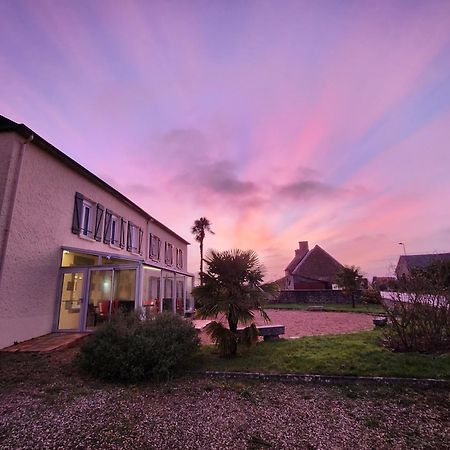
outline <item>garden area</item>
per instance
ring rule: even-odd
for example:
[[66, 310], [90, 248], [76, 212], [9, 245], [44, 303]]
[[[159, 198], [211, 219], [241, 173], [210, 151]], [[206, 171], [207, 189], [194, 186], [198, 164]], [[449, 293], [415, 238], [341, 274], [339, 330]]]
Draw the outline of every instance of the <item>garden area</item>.
[[[384, 312], [389, 320], [387, 327], [374, 329], [373, 315], [356, 310], [358, 303], [348, 311], [310, 311], [300, 308], [263, 308], [263, 301], [274, 286], [263, 285], [261, 268], [254, 253], [237, 251], [213, 253], [206, 259], [208, 270], [194, 294], [198, 300], [197, 317], [208, 323], [201, 331], [195, 329], [190, 320], [169, 312], [148, 316], [141, 314], [117, 314], [74, 347], [52, 353], [0, 353], [0, 449], [58, 449], [62, 448], [105, 449], [322, 449], [422, 448], [445, 449], [450, 447], [450, 390], [449, 305], [440, 301], [448, 295], [433, 278], [434, 293], [427, 284], [424, 303], [417, 285], [408, 303], [395, 302]], [[284, 339], [262, 340], [258, 330], [268, 322], [285, 327]], [[349, 377], [313, 383], [293, 381], [289, 374]], [[398, 377], [397, 382], [374, 380], [363, 383], [359, 377]], [[249, 373], [256, 378], [251, 380], [235, 372]], [[271, 374], [288, 374], [285, 378], [270, 378]]]
[[[403, 386], [343, 385], [316, 385], [273, 382], [210, 379], [186, 374], [166, 382], [119, 383], [102, 381], [81, 371], [72, 362], [79, 349], [73, 348], [49, 354], [0, 354], [0, 449], [125, 449], [293, 449], [355, 449], [387, 448], [408, 449], [420, 448], [445, 449], [449, 444], [449, 422], [448, 407], [450, 396], [448, 389], [422, 389]], [[299, 364], [303, 353], [319, 337], [259, 344], [252, 351], [251, 360], [258, 360], [267, 349], [284, 351], [283, 345], [297, 347], [297, 365], [290, 368], [308, 369], [314, 366]], [[355, 355], [354, 347], [347, 355]]]

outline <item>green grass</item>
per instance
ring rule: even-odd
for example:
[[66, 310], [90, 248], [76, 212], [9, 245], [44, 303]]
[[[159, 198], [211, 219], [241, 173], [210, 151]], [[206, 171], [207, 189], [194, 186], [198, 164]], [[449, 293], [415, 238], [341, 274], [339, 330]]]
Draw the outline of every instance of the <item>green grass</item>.
[[275, 309], [292, 310], [296, 310], [307, 311], [310, 306], [323, 306], [324, 311], [348, 312], [363, 313], [376, 314], [380, 314], [384, 312], [384, 310], [382, 306], [375, 304], [357, 304], [354, 309], [351, 304], [325, 304], [321, 305], [299, 304], [271, 304], [269, 305], [265, 305], [264, 309]]
[[237, 371], [248, 371], [282, 373], [299, 373], [333, 375], [389, 376], [402, 377], [433, 378], [450, 378], [450, 353], [438, 355], [430, 355], [415, 353], [393, 353], [382, 346], [381, 339], [382, 335], [380, 331], [368, 331], [354, 334], [319, 336], [259, 343], [249, 351], [242, 349], [238, 357], [231, 359], [223, 359], [218, 357], [213, 346], [206, 346], [202, 348], [195, 364], [196, 368], [202, 370]]

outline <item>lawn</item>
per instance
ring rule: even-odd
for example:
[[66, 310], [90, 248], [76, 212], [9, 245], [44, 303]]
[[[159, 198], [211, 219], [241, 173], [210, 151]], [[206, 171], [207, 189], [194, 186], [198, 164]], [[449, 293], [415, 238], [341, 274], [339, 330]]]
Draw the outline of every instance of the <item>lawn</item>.
[[351, 304], [325, 304], [321, 305], [299, 304], [269, 304], [264, 306], [265, 309], [273, 309], [294, 310], [298, 310], [307, 311], [310, 306], [323, 306], [323, 311], [338, 312], [352, 312], [359, 313], [376, 314], [380, 314], [384, 312], [384, 310], [382, 306], [375, 304], [357, 304], [354, 309]]
[[381, 345], [382, 334], [379, 330], [352, 334], [305, 337], [301, 338], [259, 343], [249, 351], [242, 349], [238, 357], [231, 359], [223, 359], [218, 357], [213, 346], [204, 346], [196, 362], [196, 368], [203, 370], [236, 371], [248, 371], [282, 373], [296, 373], [336, 375], [384, 376], [426, 378], [450, 378], [450, 353], [438, 355], [431, 355], [416, 353], [397, 353], [389, 351]]

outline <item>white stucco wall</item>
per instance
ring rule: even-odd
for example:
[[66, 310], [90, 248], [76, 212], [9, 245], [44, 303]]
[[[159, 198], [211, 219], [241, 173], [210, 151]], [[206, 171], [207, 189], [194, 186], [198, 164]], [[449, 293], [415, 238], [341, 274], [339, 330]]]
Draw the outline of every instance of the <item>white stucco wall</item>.
[[[58, 288], [57, 283], [58, 269], [60, 265], [61, 246], [71, 247], [126, 256], [132, 256], [126, 249], [113, 249], [103, 242], [89, 241], [81, 238], [71, 232], [75, 193], [80, 192], [86, 197], [97, 202], [140, 227], [144, 230], [142, 258], [148, 260], [148, 235], [151, 229], [162, 239], [161, 261], [164, 267], [164, 240], [171, 242], [175, 248], [182, 248], [184, 252], [184, 268], [187, 268], [187, 245], [153, 223], [148, 223], [146, 218], [107, 191], [98, 186], [45, 151], [31, 143], [26, 147], [23, 158], [8, 243], [6, 251], [0, 290], [0, 348], [11, 344], [15, 341], [20, 341], [51, 332], [54, 318]], [[0, 134], [0, 148], [14, 148], [17, 152], [22, 138], [14, 134]], [[5, 136], [9, 139], [6, 143]]]

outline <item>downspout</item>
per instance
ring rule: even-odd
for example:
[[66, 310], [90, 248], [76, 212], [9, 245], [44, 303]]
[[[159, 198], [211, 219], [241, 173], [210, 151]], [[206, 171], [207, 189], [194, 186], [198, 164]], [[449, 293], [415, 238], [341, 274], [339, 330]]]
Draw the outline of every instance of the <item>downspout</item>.
[[31, 133], [27, 140], [22, 143], [20, 148], [15, 170], [12, 187], [11, 191], [10, 202], [7, 213], [7, 222], [4, 230], [3, 231], [3, 250], [1, 255], [0, 264], [0, 285], [1, 287], [3, 273], [4, 263], [8, 246], [9, 237], [12, 220], [17, 193], [18, 189], [19, 179], [24, 154], [26, 145], [32, 142], [35, 134]]

